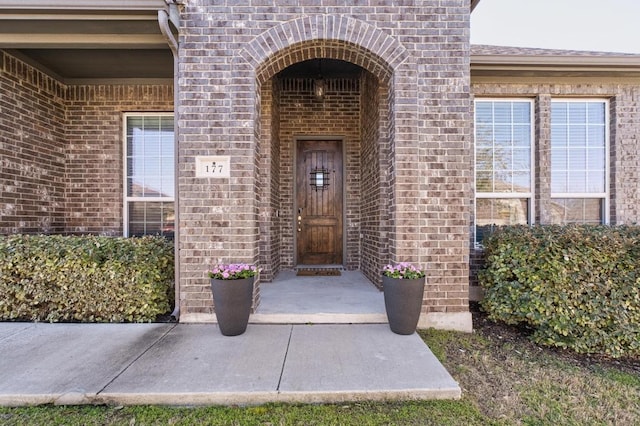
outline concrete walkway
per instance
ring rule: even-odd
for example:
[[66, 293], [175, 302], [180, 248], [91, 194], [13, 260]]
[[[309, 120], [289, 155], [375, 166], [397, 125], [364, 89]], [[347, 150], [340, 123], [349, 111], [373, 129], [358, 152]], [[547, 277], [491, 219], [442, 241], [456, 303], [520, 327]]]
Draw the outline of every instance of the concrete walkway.
[[44, 404], [160, 404], [183, 405], [222, 404], [259, 404], [269, 402], [298, 402], [311, 403], [374, 400], [460, 398], [461, 389], [417, 335], [401, 336], [391, 332], [387, 324], [331, 325], [300, 325], [250, 324], [245, 334], [234, 337], [223, 337], [215, 324], [64, 324], [0, 323], [0, 405], [10, 406]]

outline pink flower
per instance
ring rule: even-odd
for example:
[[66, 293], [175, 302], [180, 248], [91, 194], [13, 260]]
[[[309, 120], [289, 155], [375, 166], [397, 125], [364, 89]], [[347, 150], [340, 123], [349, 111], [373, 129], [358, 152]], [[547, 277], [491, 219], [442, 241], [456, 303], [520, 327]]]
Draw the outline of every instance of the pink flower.
[[256, 276], [260, 270], [256, 267], [248, 264], [222, 264], [214, 266], [208, 274], [211, 279], [217, 279], [234, 280], [248, 278]]
[[413, 265], [407, 262], [400, 262], [394, 266], [390, 264], [383, 267], [383, 275], [389, 277], [401, 279], [412, 279], [421, 278], [425, 276], [425, 272], [417, 268]]

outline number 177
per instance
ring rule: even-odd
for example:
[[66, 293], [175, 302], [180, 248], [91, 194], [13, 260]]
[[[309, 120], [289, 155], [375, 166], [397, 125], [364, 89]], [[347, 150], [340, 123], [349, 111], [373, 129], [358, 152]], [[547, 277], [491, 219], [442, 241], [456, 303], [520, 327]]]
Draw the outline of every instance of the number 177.
[[212, 162], [212, 164], [211, 165], [207, 165], [205, 166], [207, 174], [208, 173], [216, 173], [216, 170], [218, 173], [222, 173], [223, 168], [223, 164], [218, 164], [217, 166], [216, 162]]

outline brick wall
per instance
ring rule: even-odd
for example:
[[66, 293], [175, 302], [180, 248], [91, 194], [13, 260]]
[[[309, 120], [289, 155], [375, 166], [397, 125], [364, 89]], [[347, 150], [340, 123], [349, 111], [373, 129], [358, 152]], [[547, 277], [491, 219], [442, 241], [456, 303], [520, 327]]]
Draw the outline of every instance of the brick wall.
[[262, 86], [261, 97], [261, 110], [265, 112], [261, 115], [259, 145], [259, 163], [257, 167], [259, 172], [260, 194], [260, 219], [259, 223], [260, 239], [260, 253], [259, 264], [261, 268], [261, 281], [271, 281], [279, 269], [280, 263], [279, 238], [280, 234], [276, 229], [279, 223], [279, 171], [272, 159], [279, 158], [279, 143], [277, 143], [278, 121], [279, 116], [277, 99], [279, 92], [276, 85], [270, 80]]
[[[272, 125], [270, 134], [272, 139], [270, 144], [271, 150], [270, 165], [271, 175], [270, 184], [271, 192], [270, 201], [269, 220], [272, 243], [269, 249], [271, 254], [270, 264], [272, 265], [273, 276], [267, 278], [273, 279], [276, 273], [280, 270], [282, 263], [282, 251], [281, 212], [282, 208], [281, 203], [280, 185], [281, 179], [280, 165], [281, 153], [280, 128], [280, 87], [277, 83], [273, 88], [272, 109], [271, 121]], [[267, 267], [266, 262], [263, 266]]]
[[[272, 0], [260, 2], [242, 0], [231, 3], [188, 2], [182, 11], [180, 63], [180, 125], [181, 261], [182, 313], [211, 313], [211, 306], [190, 297], [203, 292], [207, 285], [206, 268], [212, 261], [260, 261], [260, 221], [273, 211], [262, 211], [260, 196], [253, 191], [260, 176], [254, 156], [266, 150], [258, 147], [265, 132], [255, 130], [263, 124], [264, 104], [260, 99], [263, 85], [289, 65], [314, 58], [340, 59], [360, 66], [378, 79], [380, 86], [389, 90], [380, 98], [389, 104], [379, 110], [389, 115], [379, 122], [379, 142], [383, 148], [381, 174], [387, 173], [389, 221], [380, 223], [380, 234], [387, 238], [387, 261], [412, 261], [429, 270], [424, 313], [454, 313], [467, 311], [470, 188], [469, 41], [469, 5], [467, 0], [418, 0], [401, 2], [382, 0], [355, 5], [347, 0], [322, 0], [294, 4]], [[231, 155], [231, 178], [219, 180], [196, 179], [194, 175], [195, 155]], [[281, 247], [292, 247], [291, 219], [280, 216]], [[280, 141], [280, 186], [291, 185], [292, 173], [284, 168], [286, 141]], [[363, 170], [350, 163], [353, 194], [364, 189], [354, 181]], [[347, 237], [352, 249], [347, 250], [347, 256], [359, 256], [359, 240]], [[358, 201], [371, 204], [376, 192], [367, 187], [368, 194], [357, 194]], [[291, 257], [283, 252], [280, 258], [281, 265], [291, 265]], [[346, 219], [360, 227], [355, 209]], [[358, 257], [347, 258], [349, 267], [359, 267]], [[288, 194], [280, 192], [282, 206]], [[353, 158], [362, 153], [358, 147]]]
[[64, 129], [65, 107], [64, 102], [65, 88], [53, 79], [0, 50], [0, 139], [0, 234], [27, 233], [62, 233], [65, 228], [65, 144]]
[[[610, 108], [610, 189], [610, 224], [630, 224], [640, 222], [640, 152], [638, 148], [640, 141], [640, 85], [623, 78], [608, 77], [608, 79], [584, 77], [580, 79], [560, 76], [558, 77], [536, 78], [534, 83], [527, 77], [511, 78], [512, 82], [504, 82], [504, 78], [495, 78], [485, 77], [472, 85], [472, 91], [475, 97], [508, 97], [533, 99], [535, 103], [535, 180], [534, 197], [536, 206], [535, 211], [535, 221], [539, 224], [550, 223], [550, 154], [550, 112], [552, 99], [567, 98], [608, 99]], [[475, 274], [481, 263], [480, 253], [476, 252], [472, 258], [471, 282], [477, 284]]]
[[0, 103], [2, 110], [0, 117], [0, 156], [2, 163], [0, 178], [2, 189], [0, 197], [0, 233], [91, 233], [121, 236], [123, 228], [123, 112], [171, 112], [173, 108], [173, 90], [171, 85], [126, 85], [66, 86], [5, 52], [0, 51]]
[[123, 143], [124, 112], [171, 112], [173, 108], [173, 86], [143, 86], [101, 85], [99, 86], [69, 86], [67, 91], [66, 114], [66, 172], [67, 182], [65, 194], [67, 215], [66, 230], [71, 233], [85, 233], [115, 235], [122, 235], [123, 231], [124, 173]]
[[385, 96], [388, 92], [388, 87], [381, 87], [373, 75], [369, 73], [363, 73], [362, 84], [361, 123], [362, 130], [361, 171], [362, 216], [361, 235], [362, 252], [360, 268], [370, 280], [378, 286], [381, 286], [381, 270], [388, 258], [388, 225], [389, 221], [388, 176], [388, 161], [389, 157], [388, 148], [388, 138], [383, 138], [380, 124], [388, 115], [388, 101]]

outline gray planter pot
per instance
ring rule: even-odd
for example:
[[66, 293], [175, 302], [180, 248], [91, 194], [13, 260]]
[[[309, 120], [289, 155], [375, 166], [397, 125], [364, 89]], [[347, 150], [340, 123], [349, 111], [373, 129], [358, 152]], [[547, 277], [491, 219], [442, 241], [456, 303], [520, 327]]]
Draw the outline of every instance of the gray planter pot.
[[247, 327], [253, 299], [253, 291], [254, 277], [235, 280], [227, 280], [211, 279], [211, 287], [214, 304], [215, 313], [221, 333], [226, 336], [234, 336], [239, 335], [245, 332]]
[[390, 328], [395, 333], [403, 335], [409, 335], [415, 332], [421, 312], [425, 281], [425, 277], [414, 279], [400, 279], [383, 276], [383, 288], [386, 312]]

